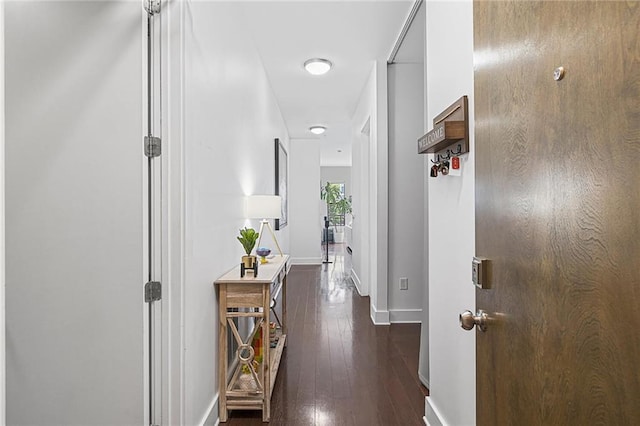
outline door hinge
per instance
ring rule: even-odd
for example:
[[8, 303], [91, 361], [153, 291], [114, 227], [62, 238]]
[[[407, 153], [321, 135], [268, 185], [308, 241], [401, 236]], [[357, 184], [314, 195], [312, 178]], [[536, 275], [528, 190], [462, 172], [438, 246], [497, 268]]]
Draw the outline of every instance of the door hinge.
[[159, 137], [149, 136], [144, 136], [145, 155], [150, 158], [156, 157], [161, 155], [161, 140]]
[[149, 303], [150, 302], [161, 300], [161, 292], [162, 294], [161, 288], [162, 290], [161, 282], [157, 281], [150, 281], [145, 284], [145, 302]]
[[144, 8], [148, 14], [152, 15], [156, 14], [160, 12], [160, 0], [145, 0], [144, 4]]

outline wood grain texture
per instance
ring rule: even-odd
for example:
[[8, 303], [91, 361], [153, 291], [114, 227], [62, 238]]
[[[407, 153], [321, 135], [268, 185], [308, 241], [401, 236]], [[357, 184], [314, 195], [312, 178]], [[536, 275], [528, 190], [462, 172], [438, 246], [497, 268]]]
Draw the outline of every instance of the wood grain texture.
[[[230, 409], [260, 409], [262, 413], [262, 420], [266, 422], [270, 421], [271, 411], [271, 395], [285, 341], [276, 348], [277, 353], [271, 356], [269, 333], [271, 294], [271, 288], [277, 286], [277, 282], [282, 280], [282, 306], [283, 318], [286, 311], [286, 273], [289, 267], [288, 262], [289, 256], [283, 256], [263, 267], [263, 275], [259, 278], [245, 276], [239, 279], [239, 271], [237, 267], [228, 272], [213, 283], [218, 288], [219, 324], [219, 352], [218, 381], [219, 385], [218, 404], [220, 422], [226, 422]], [[259, 329], [261, 330], [263, 357], [257, 372], [250, 367], [249, 371], [253, 379], [254, 389], [242, 389], [238, 382], [242, 375], [240, 359], [241, 355], [237, 350], [234, 356], [237, 362], [231, 375], [230, 381], [226, 381], [229, 374], [227, 336], [230, 329], [239, 348], [244, 344], [251, 345], [253, 337], [257, 335]], [[251, 318], [255, 320], [254, 329], [245, 340], [242, 336], [232, 319]], [[245, 359], [251, 365], [254, 353], [249, 353]], [[250, 308], [249, 312], [234, 312], [236, 308]]]
[[[420, 328], [419, 324], [401, 324], [377, 327], [372, 324], [369, 315], [369, 298], [359, 296], [353, 284], [344, 272], [344, 262], [339, 255], [336, 262], [329, 266], [294, 266], [287, 278], [288, 344], [283, 354], [271, 401], [271, 424], [293, 426], [324, 425], [400, 426], [423, 425], [425, 389], [420, 385], [417, 375]], [[232, 411], [228, 420], [229, 425], [262, 425], [260, 412]]]
[[[592, 424], [621, 425], [640, 424], [640, 370], [637, 366], [640, 342], [640, 132], [640, 2], [495, 2], [475, 1], [474, 6], [476, 173], [476, 254], [492, 259], [493, 289], [476, 291], [477, 308], [488, 311], [493, 319], [486, 333], [477, 333], [477, 419], [479, 425], [527, 424], [546, 425]], [[560, 65], [567, 70], [563, 81], [553, 81], [553, 70]]]
[[258, 306], [262, 306], [263, 300], [263, 290], [264, 284], [233, 284], [226, 284], [227, 292], [227, 306], [230, 308], [248, 308]]
[[[226, 302], [227, 298], [227, 292], [226, 285], [218, 286], [218, 298], [219, 302], [218, 306], [219, 314], [219, 322], [218, 327], [219, 333], [218, 348], [218, 385], [219, 387], [218, 394], [223, 395], [226, 391], [227, 377], [226, 373], [228, 368], [227, 341], [227, 306]], [[221, 422], [225, 422], [227, 420], [228, 410], [226, 398], [219, 398], [219, 417]]]
[[[263, 420], [266, 422], [270, 420], [271, 392], [271, 373], [272, 375], [271, 367], [270, 344], [269, 334], [270, 312], [269, 306], [271, 302], [270, 291], [271, 285], [265, 285], [263, 288], [263, 312], [265, 319], [262, 324], [262, 336], [263, 352], [264, 356], [260, 368], [262, 374], [263, 392], [263, 406], [262, 410]], [[277, 375], [277, 370], [272, 374]]]

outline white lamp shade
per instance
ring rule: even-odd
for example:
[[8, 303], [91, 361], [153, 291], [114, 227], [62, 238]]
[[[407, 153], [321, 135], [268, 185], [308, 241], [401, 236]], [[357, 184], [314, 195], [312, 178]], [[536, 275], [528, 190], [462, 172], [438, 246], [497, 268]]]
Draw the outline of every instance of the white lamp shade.
[[253, 195], [246, 198], [247, 218], [270, 219], [280, 218], [281, 212], [281, 197], [273, 195]]

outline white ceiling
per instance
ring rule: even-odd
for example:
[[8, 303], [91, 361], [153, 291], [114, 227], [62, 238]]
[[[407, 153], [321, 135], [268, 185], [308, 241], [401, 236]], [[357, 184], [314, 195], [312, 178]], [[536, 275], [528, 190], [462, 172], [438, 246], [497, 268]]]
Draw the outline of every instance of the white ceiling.
[[[397, 0], [389, 1], [373, 0], [343, 1], [265, 1], [244, 3], [245, 12], [256, 44], [289, 132], [290, 139], [321, 139], [321, 166], [351, 166], [351, 119], [365, 84], [373, 67], [373, 60], [387, 60], [413, 5], [414, 0]], [[331, 71], [323, 76], [312, 76], [303, 69], [304, 60], [315, 57], [329, 59], [334, 65]], [[326, 134], [319, 136], [312, 135], [307, 129], [313, 125], [327, 126]]]

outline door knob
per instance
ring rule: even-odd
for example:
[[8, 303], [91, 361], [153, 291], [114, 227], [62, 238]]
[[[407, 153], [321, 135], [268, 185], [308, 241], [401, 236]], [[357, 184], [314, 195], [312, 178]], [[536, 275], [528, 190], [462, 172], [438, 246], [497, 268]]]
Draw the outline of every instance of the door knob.
[[478, 326], [481, 331], [486, 331], [487, 324], [487, 320], [488, 316], [483, 310], [479, 310], [475, 316], [471, 311], [468, 310], [459, 315], [459, 319], [461, 327], [465, 330], [471, 330], [474, 326]]

